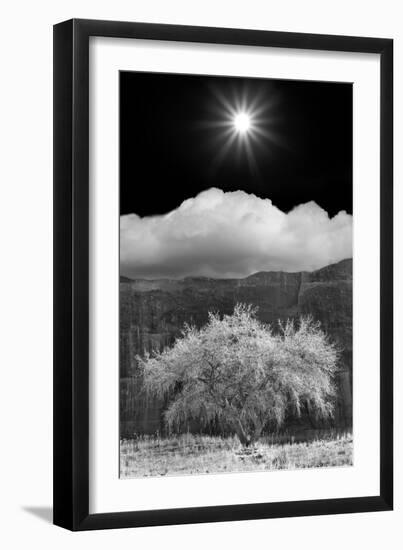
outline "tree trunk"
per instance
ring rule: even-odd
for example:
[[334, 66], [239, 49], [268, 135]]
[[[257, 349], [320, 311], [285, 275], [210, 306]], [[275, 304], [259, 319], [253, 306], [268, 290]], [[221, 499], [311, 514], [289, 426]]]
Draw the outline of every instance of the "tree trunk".
[[263, 422], [259, 421], [255, 425], [252, 433], [248, 433], [245, 429], [241, 421], [237, 419], [234, 427], [240, 441], [243, 446], [248, 447], [256, 442], [260, 437], [264, 426]]
[[238, 418], [235, 424], [235, 430], [242, 445], [246, 447], [250, 445], [252, 441], [250, 436], [245, 430], [240, 420]]

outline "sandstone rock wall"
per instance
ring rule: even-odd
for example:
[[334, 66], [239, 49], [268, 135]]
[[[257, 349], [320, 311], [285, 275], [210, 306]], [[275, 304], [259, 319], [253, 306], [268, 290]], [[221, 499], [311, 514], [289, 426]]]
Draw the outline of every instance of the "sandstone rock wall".
[[262, 272], [240, 279], [187, 278], [183, 280], [158, 280], [154, 281], [121, 279], [120, 288], [120, 407], [121, 435], [129, 435], [133, 433], [154, 433], [162, 430], [161, 413], [165, 404], [146, 396], [142, 390], [141, 378], [137, 368], [136, 356], [153, 349], [161, 350], [173, 344], [185, 321], [201, 327], [207, 320], [208, 312], [212, 310], [230, 314], [238, 301], [258, 306], [258, 318], [265, 323], [276, 323], [278, 319], [285, 319], [303, 314], [310, 314], [322, 323], [323, 328], [342, 350], [341, 355], [340, 373], [338, 377], [338, 393], [335, 427], [347, 427], [352, 425], [352, 260], [346, 260], [310, 273]]

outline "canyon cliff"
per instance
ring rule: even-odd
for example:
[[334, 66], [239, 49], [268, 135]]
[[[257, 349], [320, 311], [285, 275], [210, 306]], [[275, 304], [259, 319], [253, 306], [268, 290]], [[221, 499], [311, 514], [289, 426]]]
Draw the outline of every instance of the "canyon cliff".
[[[165, 403], [146, 396], [142, 390], [141, 376], [138, 371], [136, 357], [154, 349], [161, 350], [173, 344], [185, 322], [199, 327], [206, 323], [209, 310], [231, 315], [235, 304], [239, 302], [258, 306], [258, 318], [265, 323], [277, 324], [278, 319], [294, 318], [309, 314], [316, 320], [320, 321], [323, 329], [340, 350], [339, 372], [337, 376], [338, 393], [333, 424], [337, 428], [352, 427], [352, 260], [348, 259], [312, 272], [260, 272], [241, 279], [216, 279], [192, 277], [179, 280], [132, 280], [124, 277], [120, 278], [120, 427], [122, 436], [138, 433], [154, 433], [163, 429], [161, 415]], [[313, 419], [305, 418], [294, 422], [315, 424]]]

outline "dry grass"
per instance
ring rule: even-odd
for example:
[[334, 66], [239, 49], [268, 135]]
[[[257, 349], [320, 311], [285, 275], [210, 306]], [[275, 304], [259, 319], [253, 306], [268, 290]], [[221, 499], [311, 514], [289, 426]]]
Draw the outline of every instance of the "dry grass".
[[125, 478], [149, 476], [155, 476], [257, 471], [291, 469], [348, 466], [353, 464], [353, 439], [350, 433], [304, 442], [280, 444], [274, 444], [270, 438], [261, 438], [255, 446], [246, 449], [241, 446], [237, 437], [226, 438], [187, 434], [166, 438], [143, 436], [133, 439], [125, 439], [120, 442], [120, 477]]

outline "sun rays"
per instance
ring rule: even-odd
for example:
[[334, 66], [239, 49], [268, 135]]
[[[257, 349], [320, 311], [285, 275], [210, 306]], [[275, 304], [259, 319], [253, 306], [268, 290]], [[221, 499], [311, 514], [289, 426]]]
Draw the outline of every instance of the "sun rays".
[[210, 105], [210, 118], [201, 125], [210, 130], [216, 130], [215, 134], [211, 134], [211, 145], [216, 151], [210, 169], [218, 169], [224, 160], [235, 155], [238, 160], [245, 159], [253, 173], [258, 172], [258, 155], [272, 155], [274, 147], [281, 145], [279, 136], [275, 129], [275, 123], [278, 117], [275, 109], [279, 102], [278, 95], [271, 91], [267, 85], [263, 87], [256, 93], [256, 89], [253, 93], [247, 87], [241, 86], [225, 91], [217, 87], [211, 87], [213, 99]]

